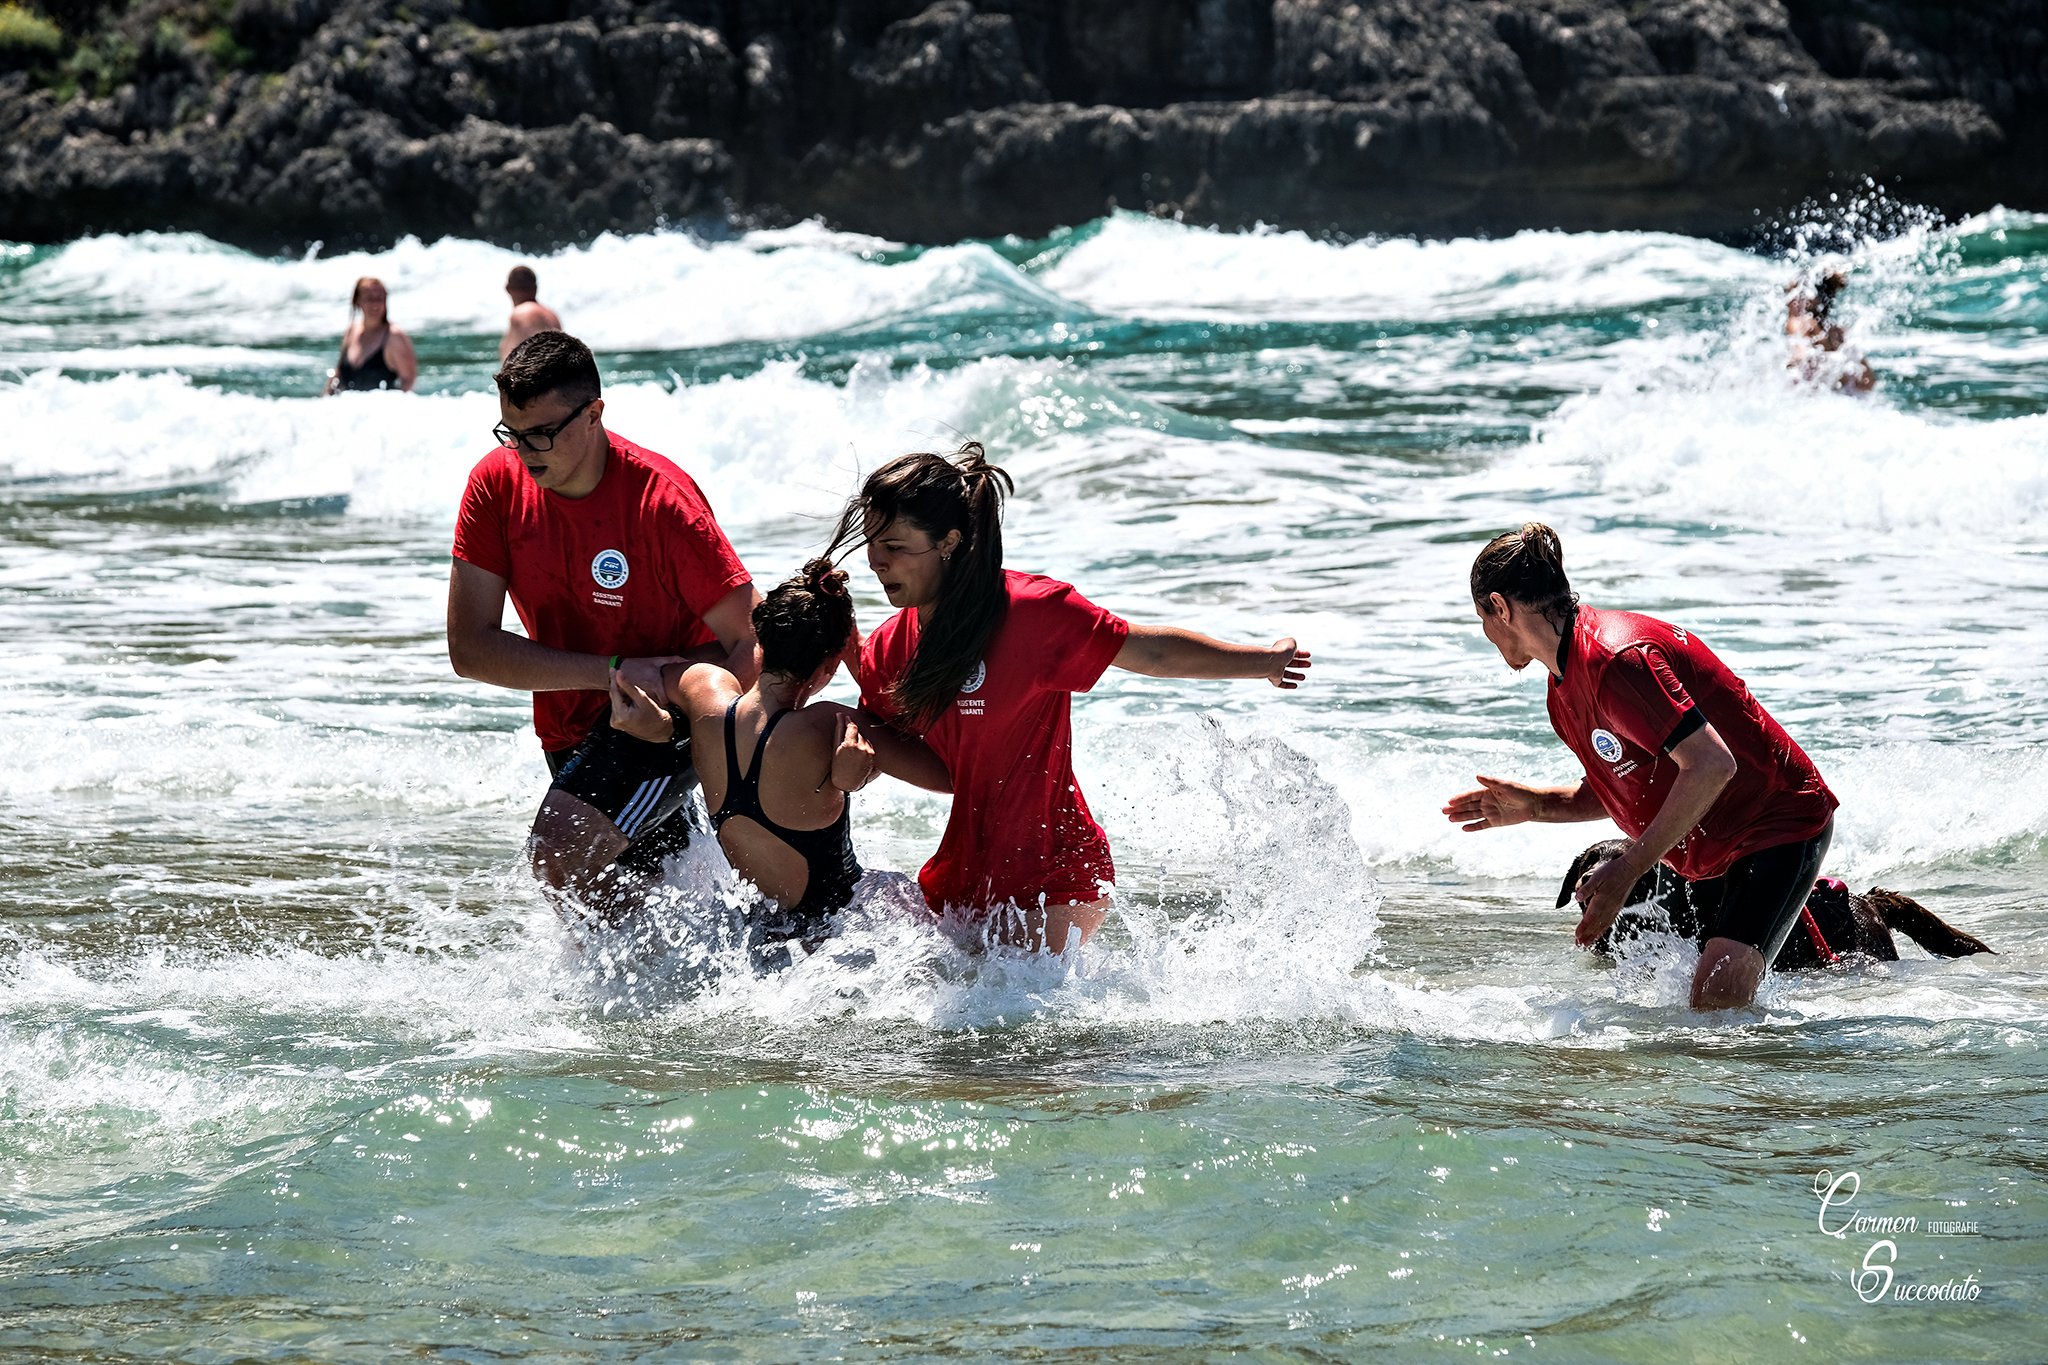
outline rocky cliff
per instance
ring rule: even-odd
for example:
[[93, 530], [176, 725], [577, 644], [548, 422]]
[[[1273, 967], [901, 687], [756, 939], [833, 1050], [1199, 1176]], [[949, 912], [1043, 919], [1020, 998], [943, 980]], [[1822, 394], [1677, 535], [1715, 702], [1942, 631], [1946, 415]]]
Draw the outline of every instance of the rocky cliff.
[[916, 241], [1043, 231], [1125, 206], [1229, 226], [1264, 223], [1354, 234], [1636, 227], [1736, 236], [1798, 199], [1880, 182], [1898, 196], [1961, 212], [2001, 203], [2048, 209], [2048, 0], [995, 0], [47, 0], [0, 5], [0, 239], [51, 240], [95, 230], [191, 229], [260, 248], [383, 243], [405, 233], [465, 235], [534, 246], [709, 217], [775, 222], [820, 215], [835, 225]]

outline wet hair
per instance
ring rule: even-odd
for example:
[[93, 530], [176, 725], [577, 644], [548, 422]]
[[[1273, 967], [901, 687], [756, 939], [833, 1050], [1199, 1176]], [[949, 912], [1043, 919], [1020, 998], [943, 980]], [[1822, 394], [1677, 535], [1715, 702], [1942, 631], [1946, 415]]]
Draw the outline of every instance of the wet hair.
[[1561, 541], [1556, 532], [1546, 525], [1532, 521], [1489, 542], [1475, 559], [1469, 579], [1474, 604], [1484, 611], [1491, 595], [1496, 592], [1510, 600], [1535, 609], [1562, 631], [1568, 628], [1580, 604], [1564, 571]]
[[[385, 288], [380, 278], [365, 276], [357, 280], [352, 291], [350, 304], [351, 314], [362, 312], [362, 297], [366, 288], [373, 285], [381, 288]], [[390, 320], [387, 289], [387, 302], [384, 322], [389, 326]]]
[[523, 265], [513, 267], [509, 272], [506, 281], [506, 289], [530, 293], [537, 292], [537, 277], [530, 267]]
[[1845, 272], [1832, 271], [1812, 281], [1803, 276], [1787, 287], [1787, 291], [1794, 294], [1790, 307], [1791, 313], [1811, 316], [1824, 332], [1828, 328], [1831, 309], [1836, 298], [1846, 287], [1848, 281]]
[[1837, 295], [1847, 286], [1847, 276], [1841, 272], [1830, 272], [1814, 284], [1813, 291], [1812, 315], [1825, 330], [1829, 325], [1831, 308]]
[[571, 406], [598, 398], [602, 391], [595, 357], [584, 343], [562, 331], [548, 330], [533, 334], [513, 349], [493, 377], [501, 394], [516, 408], [524, 409], [537, 399], [550, 394]]
[[1008, 597], [1004, 578], [1001, 521], [1003, 498], [1015, 489], [1007, 472], [989, 463], [983, 445], [969, 441], [949, 457], [933, 453], [904, 454], [875, 470], [847, 505], [826, 555], [834, 558], [842, 549], [867, 544], [900, 517], [937, 542], [956, 529], [962, 540], [943, 567], [938, 597], [909, 668], [890, 688], [886, 697], [906, 722], [920, 731], [937, 721], [984, 655], [1006, 612]]
[[762, 650], [763, 671], [803, 680], [812, 676], [826, 661], [841, 652], [854, 628], [854, 611], [847, 584], [849, 575], [835, 569], [830, 558], [821, 557], [810, 560], [800, 572], [777, 586], [753, 610], [751, 619]]

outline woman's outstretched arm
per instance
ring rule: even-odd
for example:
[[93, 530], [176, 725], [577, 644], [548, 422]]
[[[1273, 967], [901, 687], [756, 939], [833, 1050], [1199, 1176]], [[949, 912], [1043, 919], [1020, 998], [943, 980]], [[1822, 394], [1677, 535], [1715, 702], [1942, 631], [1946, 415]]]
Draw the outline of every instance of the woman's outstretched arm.
[[1262, 678], [1283, 689], [1294, 690], [1304, 678], [1311, 661], [1308, 652], [1297, 649], [1295, 639], [1283, 638], [1270, 647], [1234, 645], [1182, 628], [1133, 624], [1127, 639], [1112, 662], [1115, 666], [1149, 676], [1192, 679]]

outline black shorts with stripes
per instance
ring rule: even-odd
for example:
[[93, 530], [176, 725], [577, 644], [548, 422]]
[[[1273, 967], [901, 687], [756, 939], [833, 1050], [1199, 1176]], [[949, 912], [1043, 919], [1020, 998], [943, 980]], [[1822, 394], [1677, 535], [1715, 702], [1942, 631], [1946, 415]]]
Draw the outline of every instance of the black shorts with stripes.
[[693, 765], [688, 730], [680, 727], [674, 741], [654, 744], [616, 730], [602, 718], [583, 742], [574, 748], [545, 754], [554, 778], [552, 788], [578, 798], [604, 813], [635, 846], [652, 842], [657, 830], [678, 848], [687, 844], [687, 819], [671, 819], [688, 806], [698, 784]]

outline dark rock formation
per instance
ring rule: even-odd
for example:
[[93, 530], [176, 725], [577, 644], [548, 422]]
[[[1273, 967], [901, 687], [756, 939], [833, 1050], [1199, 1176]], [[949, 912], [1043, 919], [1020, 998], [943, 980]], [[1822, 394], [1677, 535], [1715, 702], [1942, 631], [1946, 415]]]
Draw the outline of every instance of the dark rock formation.
[[1960, 212], [2000, 203], [2048, 209], [2048, 0], [1668, 0], [425, 0], [116, 0], [64, 0], [44, 8], [70, 35], [65, 52], [0, 50], [0, 238], [52, 241], [84, 231], [188, 228], [259, 247], [378, 244], [410, 231], [542, 244], [714, 216], [778, 222], [818, 214], [837, 225], [918, 241], [1046, 231], [1123, 206], [1235, 227], [1258, 222], [1350, 233], [1649, 227], [1734, 236], [1802, 198], [1878, 181], [1897, 196]]

